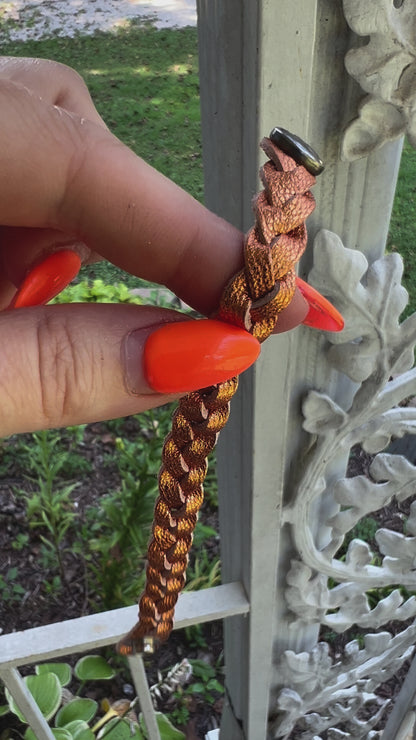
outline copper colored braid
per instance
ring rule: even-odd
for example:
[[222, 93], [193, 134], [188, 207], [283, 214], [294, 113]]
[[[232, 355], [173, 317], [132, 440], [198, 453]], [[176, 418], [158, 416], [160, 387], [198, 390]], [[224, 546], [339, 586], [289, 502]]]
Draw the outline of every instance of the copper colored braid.
[[[140, 652], [154, 652], [155, 644], [165, 641], [172, 630], [175, 606], [185, 582], [188, 557], [198, 513], [203, 501], [203, 484], [207, 469], [207, 456], [214, 448], [218, 434], [228, 419], [230, 401], [237, 389], [238, 379], [234, 379], [194, 392], [182, 398], [173, 417], [172, 428], [164, 443], [162, 465], [159, 477], [159, 494], [155, 507], [152, 536], [148, 549], [147, 581], [139, 606], [139, 622], [118, 645], [119, 652], [124, 655]], [[224, 290], [217, 317], [246, 329], [262, 343], [273, 330], [280, 312], [291, 302], [295, 289], [295, 265], [306, 247], [306, 230], [304, 221], [314, 208], [314, 199], [309, 190], [316, 178], [268, 139], [263, 139], [261, 146], [270, 159], [259, 172], [265, 189], [254, 199], [255, 226], [248, 232], [245, 243], [245, 268], [234, 277]]]

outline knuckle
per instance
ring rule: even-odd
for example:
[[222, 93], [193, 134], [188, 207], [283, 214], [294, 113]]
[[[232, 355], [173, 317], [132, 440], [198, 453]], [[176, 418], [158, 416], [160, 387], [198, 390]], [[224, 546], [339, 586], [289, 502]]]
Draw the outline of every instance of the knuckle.
[[85, 406], [87, 399], [90, 403], [93, 392], [92, 364], [89, 360], [89, 349], [75, 340], [67, 321], [49, 315], [45, 312], [44, 316], [37, 329], [38, 371], [41, 409], [47, 426], [62, 426], [69, 419], [78, 413]]

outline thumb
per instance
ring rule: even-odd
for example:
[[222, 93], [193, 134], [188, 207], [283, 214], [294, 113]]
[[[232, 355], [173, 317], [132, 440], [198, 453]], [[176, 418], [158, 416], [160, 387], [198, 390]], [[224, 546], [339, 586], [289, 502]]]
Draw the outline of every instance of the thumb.
[[245, 331], [223, 323], [205, 319], [193, 321], [176, 312], [152, 307], [142, 307], [114, 304], [71, 304], [16, 310], [0, 314], [0, 368], [2, 408], [0, 424], [0, 436], [46, 428], [72, 425], [134, 414], [178, 398], [186, 392], [221, 382], [240, 373], [254, 362], [260, 351], [260, 343]]

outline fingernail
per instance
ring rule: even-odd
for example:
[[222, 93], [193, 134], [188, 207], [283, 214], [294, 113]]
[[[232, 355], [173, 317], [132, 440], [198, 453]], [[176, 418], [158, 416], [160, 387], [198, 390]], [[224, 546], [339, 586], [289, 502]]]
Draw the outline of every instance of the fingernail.
[[[135, 393], [142, 392], [143, 374], [151, 389], [159, 393], [178, 393], [187, 392], [225, 381], [241, 373], [254, 363], [260, 352], [260, 343], [251, 334], [240, 328], [215, 320], [203, 319], [172, 322], [164, 325], [152, 332], [147, 338], [143, 349], [143, 330], [133, 332], [128, 335], [125, 342], [124, 355], [126, 382], [129, 391]], [[143, 352], [142, 366], [139, 358]]]
[[341, 331], [344, 327], [344, 320], [342, 316], [332, 304], [326, 299], [314, 288], [304, 281], [297, 277], [296, 282], [297, 286], [309, 305], [309, 311], [302, 323], [310, 327], [326, 331], [337, 332]]
[[27, 275], [9, 306], [8, 309], [41, 305], [48, 302], [65, 288], [77, 274], [81, 266], [81, 260], [78, 254], [71, 250], [61, 250], [48, 256], [41, 262], [34, 266]]

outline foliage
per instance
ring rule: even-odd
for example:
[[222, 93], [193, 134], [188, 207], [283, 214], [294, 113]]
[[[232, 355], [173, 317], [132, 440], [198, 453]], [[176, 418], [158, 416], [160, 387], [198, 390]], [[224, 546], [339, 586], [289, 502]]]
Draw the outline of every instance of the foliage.
[[346, 535], [341, 549], [340, 550], [340, 554], [347, 553], [348, 546], [353, 539], [358, 539], [368, 543], [373, 543], [375, 540], [375, 534], [379, 526], [377, 520], [371, 517], [363, 517]]
[[60, 577], [63, 583], [67, 582], [62, 559], [62, 555], [68, 530], [75, 525], [76, 514], [70, 497], [78, 482], [66, 484], [62, 482], [65, 467], [70, 461], [70, 452], [62, 450], [60, 433], [46, 431], [42, 431], [33, 434], [34, 445], [23, 445], [23, 449], [27, 454], [28, 476], [33, 484], [33, 490], [29, 493], [19, 491], [26, 501], [26, 513], [30, 528], [37, 528], [41, 530], [40, 538], [44, 546], [43, 555], [51, 568], [55, 560], [58, 564]]
[[114, 454], [121, 481], [121, 489], [110, 492], [101, 499], [99, 508], [93, 506], [87, 512], [88, 524], [82, 538], [82, 549], [89, 562], [89, 569], [94, 578], [94, 592], [100, 593], [100, 599], [105, 608], [131, 604], [137, 597], [144, 584], [146, 550], [153, 517], [153, 511], [157, 488], [157, 474], [160, 464], [162, 444], [170, 419], [170, 411], [165, 409], [161, 412], [150, 411], [140, 415], [141, 433], [133, 442], [116, 437]]
[[179, 687], [175, 694], [177, 701], [177, 705], [170, 714], [173, 722], [180, 725], [185, 725], [188, 721], [190, 713], [189, 706], [193, 700], [199, 700], [211, 706], [212, 706], [224, 692], [224, 688], [218, 679], [218, 675], [220, 670], [218, 663], [214, 666], [200, 659], [189, 660], [192, 670], [192, 675], [196, 680], [191, 681], [186, 687]]
[[73, 302], [85, 303], [89, 302], [96, 303], [117, 303], [142, 304], [140, 297], [132, 295], [127, 285], [120, 283], [115, 285], [106, 283], [100, 279], [89, 281], [85, 280], [68, 286], [52, 300], [53, 303], [75, 303]]
[[404, 267], [403, 282], [409, 293], [410, 301], [403, 315], [408, 316], [416, 311], [416, 254], [414, 246], [416, 241], [415, 227], [416, 217], [416, 201], [415, 197], [416, 187], [416, 150], [406, 143], [403, 152], [390, 225], [388, 247], [389, 251], [397, 251], [404, 258]]
[[[132, 23], [114, 33], [97, 33], [92, 36], [69, 38], [56, 37], [37, 41], [2, 43], [2, 54], [14, 56], [31, 56], [56, 60], [76, 69], [86, 81], [97, 109], [112, 132], [146, 161], [201, 201], [203, 196], [202, 156], [199, 93], [197, 38], [197, 28], [155, 30], [151, 25], [144, 28]], [[138, 279], [107, 263], [98, 263], [83, 268], [80, 275], [101, 278], [109, 282], [125, 282], [131, 287], [138, 287]]]
[[[131, 711], [136, 702], [117, 701], [112, 706], [107, 702], [108, 710], [102, 718], [91, 727], [91, 723], [99, 708], [95, 700], [74, 695], [65, 688], [71, 681], [79, 683], [77, 694], [83, 690], [87, 681], [99, 681], [111, 679], [116, 675], [111, 665], [100, 656], [88, 655], [80, 659], [76, 664], [73, 671], [68, 663], [48, 663], [35, 665], [35, 675], [29, 675], [24, 678], [24, 682], [47, 721], [54, 724], [52, 731], [57, 740], [95, 740], [95, 738], [106, 738], [106, 740], [121, 740], [134, 737], [140, 740], [145, 740], [148, 736], [142, 715], [137, 716]], [[164, 715], [157, 713], [156, 718], [162, 740], [180, 740], [186, 736], [176, 729]], [[0, 707], [0, 717], [10, 712], [17, 716], [23, 726], [27, 722], [6, 688], [5, 695], [7, 704]], [[33, 731], [28, 727], [24, 734], [24, 740], [36, 740]]]
[[221, 566], [219, 558], [211, 559], [207, 551], [201, 546], [193, 561], [188, 568], [187, 577], [187, 584], [184, 590], [189, 591], [194, 591], [212, 587], [220, 583], [220, 572]]
[[20, 601], [25, 592], [25, 588], [15, 581], [18, 574], [18, 567], [10, 567], [3, 577], [0, 573], [0, 601], [12, 604]]

